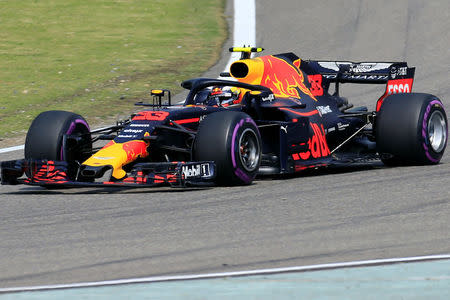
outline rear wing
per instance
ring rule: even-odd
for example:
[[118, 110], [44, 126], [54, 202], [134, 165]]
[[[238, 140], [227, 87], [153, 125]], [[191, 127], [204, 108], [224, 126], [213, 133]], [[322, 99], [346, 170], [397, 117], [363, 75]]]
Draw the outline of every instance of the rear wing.
[[415, 67], [409, 68], [406, 62], [360, 62], [358, 63], [346, 61], [305, 61], [312, 70], [317, 74], [321, 74], [323, 77], [331, 82], [347, 83], [360, 83], [369, 84], [386, 83], [391, 79], [414, 78]]
[[338, 84], [341, 83], [378, 84], [386, 84], [386, 89], [384, 94], [378, 99], [377, 106], [378, 111], [385, 97], [391, 94], [400, 93], [411, 93], [415, 71], [415, 67], [408, 67], [406, 62], [358, 62], [358, 63], [347, 61], [319, 61], [307, 60], [302, 67], [308, 75], [309, 82], [311, 83], [311, 91], [316, 91], [323, 94], [323, 89], [328, 90], [330, 83], [336, 83], [336, 88], [335, 95], [339, 93]]

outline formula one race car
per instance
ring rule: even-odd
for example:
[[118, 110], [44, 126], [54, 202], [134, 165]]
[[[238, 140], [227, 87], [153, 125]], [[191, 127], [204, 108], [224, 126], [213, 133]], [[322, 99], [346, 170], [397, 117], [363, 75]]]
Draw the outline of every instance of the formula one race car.
[[[230, 48], [241, 53], [241, 59], [232, 64], [229, 71], [221, 76], [232, 76], [235, 80], [197, 78], [185, 81], [181, 85], [190, 91], [183, 105], [171, 105], [170, 92], [166, 90], [152, 90], [153, 103], [136, 103], [147, 108], [112, 126], [92, 131], [83, 117], [74, 113], [62, 111], [46, 111], [37, 116], [28, 131], [25, 146], [25, 159], [1, 162], [1, 184], [27, 184], [47, 187], [84, 186], [148, 186], [167, 185], [181, 187], [206, 184], [235, 185], [251, 184], [257, 174], [286, 174], [323, 166], [357, 163], [381, 159], [386, 165], [423, 164], [438, 164], [443, 154], [448, 140], [448, 126], [443, 104], [436, 96], [422, 93], [411, 93], [415, 68], [408, 67], [405, 62], [380, 63], [376, 62], [346, 62], [302, 60], [292, 53], [288, 53], [251, 58], [252, 52], [261, 52], [262, 48]], [[339, 83], [386, 84], [386, 92], [378, 99], [375, 112], [364, 107], [353, 108], [339, 93]], [[93, 147], [100, 141], [109, 141], [98, 147]], [[328, 90], [334, 85], [333, 94]]]

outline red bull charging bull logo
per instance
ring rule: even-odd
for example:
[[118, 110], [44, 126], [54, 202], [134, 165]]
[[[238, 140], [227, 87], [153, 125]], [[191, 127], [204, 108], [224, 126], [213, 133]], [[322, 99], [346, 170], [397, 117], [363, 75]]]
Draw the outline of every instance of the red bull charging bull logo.
[[122, 147], [125, 152], [126, 152], [127, 156], [127, 162], [130, 162], [135, 160], [139, 157], [143, 158], [149, 155], [148, 154], [147, 149], [148, 145], [145, 141], [135, 140], [134, 141], [130, 141], [123, 144]]
[[296, 60], [293, 65], [282, 59], [272, 56], [264, 56], [259, 58], [264, 62], [264, 71], [261, 84], [271, 89], [276, 97], [290, 97], [301, 98], [301, 92], [316, 100], [311, 92], [304, 83], [304, 76], [302, 72], [299, 68], [300, 63], [300, 59]]

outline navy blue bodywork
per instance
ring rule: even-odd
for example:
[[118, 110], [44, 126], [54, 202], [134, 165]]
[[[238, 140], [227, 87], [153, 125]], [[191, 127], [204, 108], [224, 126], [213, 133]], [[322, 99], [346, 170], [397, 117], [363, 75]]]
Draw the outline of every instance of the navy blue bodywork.
[[[130, 186], [169, 184], [173, 186], [182, 186], [215, 182], [214, 162], [193, 162], [193, 146], [199, 125], [205, 118], [214, 117], [214, 113], [222, 111], [242, 111], [252, 118], [258, 127], [262, 143], [261, 163], [258, 174], [282, 174], [298, 172], [309, 168], [366, 161], [378, 158], [373, 133], [376, 112], [363, 107], [355, 108], [339, 95], [339, 84], [344, 82], [363, 83], [384, 83], [393, 78], [411, 78], [414, 74], [414, 68], [407, 68], [406, 63], [366, 63], [301, 61], [298, 71], [304, 80], [303, 84], [307, 90], [297, 88], [298, 97], [277, 97], [270, 87], [229, 80], [199, 78], [186, 81], [181, 84], [190, 91], [183, 105], [170, 105], [170, 92], [163, 90], [154, 95], [153, 103], [136, 103], [146, 108], [130, 118], [110, 127], [92, 131], [92, 141], [109, 140], [120, 143], [131, 141], [145, 141], [148, 146], [144, 151], [147, 155], [136, 155], [135, 159], [124, 166], [127, 176], [119, 180], [103, 179], [107, 168], [101, 167], [84, 166], [79, 162], [55, 162], [43, 160], [38, 161], [28, 159], [2, 162], [2, 184], [17, 184], [21, 183], [48, 186], [56, 185], [67, 186], [115, 185]], [[238, 89], [240, 98], [220, 103], [210, 101], [210, 90], [217, 87]], [[301, 60], [291, 52], [272, 56], [293, 66]], [[71, 147], [76, 147], [77, 136], [65, 136], [64, 141], [75, 141]], [[67, 169], [73, 169], [74, 177], [67, 176]], [[332, 84], [336, 85], [332, 94], [328, 91]], [[395, 70], [406, 68], [404, 75]], [[168, 94], [169, 103], [162, 101]]]

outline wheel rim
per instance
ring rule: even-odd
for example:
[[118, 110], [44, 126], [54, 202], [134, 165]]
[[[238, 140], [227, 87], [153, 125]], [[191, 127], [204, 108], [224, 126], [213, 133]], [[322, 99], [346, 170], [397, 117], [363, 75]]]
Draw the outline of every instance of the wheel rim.
[[239, 144], [239, 155], [242, 165], [247, 171], [251, 172], [255, 170], [258, 166], [260, 153], [260, 148], [256, 134], [252, 129], [246, 128], [240, 137]]
[[447, 137], [447, 127], [445, 118], [441, 111], [435, 110], [431, 115], [428, 124], [428, 140], [431, 147], [437, 153], [441, 152], [444, 148], [446, 143]]
[[[68, 145], [63, 143], [61, 146], [60, 157], [61, 160], [70, 161], [77, 161], [81, 162], [88, 158], [88, 155], [84, 151], [88, 150], [92, 150], [92, 145], [86, 147], [81, 148], [77, 145], [89, 145], [90, 141], [90, 130], [88, 125], [85, 120], [77, 119], [72, 122], [70, 127], [66, 133], [68, 135], [78, 136], [79, 138], [75, 145]], [[68, 147], [65, 150], [64, 147]]]

